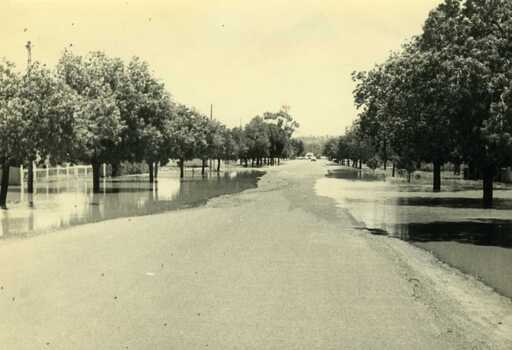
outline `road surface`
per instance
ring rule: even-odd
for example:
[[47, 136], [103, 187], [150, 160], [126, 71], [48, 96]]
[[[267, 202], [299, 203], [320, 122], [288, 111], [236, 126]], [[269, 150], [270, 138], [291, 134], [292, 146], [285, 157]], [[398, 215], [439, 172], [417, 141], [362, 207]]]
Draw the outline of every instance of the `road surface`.
[[349, 214], [330, 200], [314, 193], [314, 183], [327, 172], [325, 162], [294, 161], [268, 171], [257, 189], [212, 200], [206, 207], [176, 211], [152, 216], [119, 219], [80, 226], [28, 239], [0, 242], [0, 348], [5, 349], [512, 349], [512, 303], [478, 282], [440, 263], [429, 254], [398, 240], [375, 236], [355, 228]]

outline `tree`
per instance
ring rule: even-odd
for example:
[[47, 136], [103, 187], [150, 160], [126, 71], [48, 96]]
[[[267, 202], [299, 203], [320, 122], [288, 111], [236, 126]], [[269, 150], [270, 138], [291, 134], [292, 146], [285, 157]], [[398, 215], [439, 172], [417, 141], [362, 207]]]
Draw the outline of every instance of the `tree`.
[[237, 156], [240, 160], [241, 165], [243, 160], [245, 165], [247, 167], [247, 163], [249, 148], [247, 144], [247, 138], [245, 137], [245, 133], [243, 128], [239, 127], [236, 127], [231, 130], [231, 132], [234, 144], [236, 148], [235, 152]]
[[270, 144], [269, 147], [269, 155], [272, 159], [277, 158], [279, 165], [280, 158], [284, 156], [291, 138], [295, 130], [299, 125], [289, 113], [290, 108], [287, 106], [283, 106], [277, 113], [265, 112], [263, 119], [269, 124], [268, 129], [268, 135]]
[[256, 116], [247, 124], [244, 130], [244, 134], [245, 138], [248, 148], [248, 157], [252, 159], [252, 164], [256, 159], [256, 165], [258, 166], [263, 165], [261, 161], [263, 157], [269, 156], [270, 143], [268, 125], [261, 116]]
[[331, 138], [325, 143], [323, 151], [322, 154], [328, 158], [330, 160], [335, 160], [336, 158], [338, 161], [341, 159], [337, 159], [337, 157], [339, 140], [339, 137]]
[[440, 177], [441, 165], [448, 160], [453, 147], [452, 134], [450, 127], [451, 109], [443, 78], [442, 59], [437, 55], [421, 52], [418, 48], [418, 43], [414, 40], [404, 46], [400, 53], [392, 54], [384, 64], [375, 66], [370, 72], [353, 74], [354, 78], [358, 83], [354, 93], [357, 107], [362, 109], [359, 118], [360, 131], [370, 146], [374, 147], [385, 163], [391, 154], [396, 153], [403, 158], [411, 159], [411, 161], [428, 161], [434, 163], [434, 172], [433, 191], [438, 192], [441, 186]]
[[149, 169], [149, 181], [153, 183], [154, 177], [153, 165], [159, 162], [165, 163], [168, 159], [168, 151], [166, 147], [164, 135], [167, 119], [174, 116], [173, 110], [175, 106], [163, 83], [154, 78], [147, 63], [137, 57], [133, 57], [124, 71], [119, 63], [118, 67], [121, 72], [115, 94], [122, 121], [127, 127], [122, 130], [121, 141], [118, 146], [120, 158], [138, 162], [147, 162]]
[[122, 63], [116, 59], [110, 59], [102, 52], [94, 52], [85, 57], [75, 55], [66, 50], [58, 63], [57, 70], [58, 74], [78, 95], [76, 102], [77, 108], [74, 134], [75, 142], [73, 150], [73, 155], [75, 159], [91, 164], [93, 169], [93, 192], [98, 193], [100, 189], [100, 164], [109, 163], [120, 159], [119, 150], [116, 146], [120, 144], [125, 124], [121, 118], [121, 114], [116, 95], [123, 70]]
[[24, 147], [26, 143], [24, 136], [25, 121], [19, 107], [19, 99], [17, 95], [19, 87], [19, 77], [15, 70], [15, 64], [3, 60], [0, 64], [0, 158], [2, 169], [2, 175], [0, 189], [0, 207], [6, 210], [6, 203], [9, 181], [9, 170], [12, 163], [17, 162], [25, 157]]
[[195, 112], [183, 105], [178, 105], [176, 109], [176, 113], [174, 118], [168, 122], [168, 131], [165, 135], [165, 143], [169, 146], [171, 157], [178, 159], [180, 170], [180, 178], [184, 178], [184, 164], [186, 160], [190, 160], [195, 156], [196, 142]]
[[209, 120], [208, 127], [208, 132], [207, 137], [209, 153], [209, 158], [217, 160], [217, 172], [220, 172], [221, 160], [226, 154], [226, 141], [225, 137], [227, 136], [226, 131], [226, 127], [219, 122], [215, 120]]
[[234, 129], [230, 129], [223, 126], [222, 132], [223, 132], [222, 138], [223, 142], [222, 149], [222, 158], [227, 161], [235, 160], [239, 159], [240, 155], [240, 149], [234, 134]]
[[484, 207], [491, 207], [493, 200], [493, 179], [498, 168], [510, 164], [510, 136], [511, 130], [509, 121], [507, 96], [512, 79], [509, 63], [511, 39], [509, 34], [512, 28], [510, 21], [512, 14], [512, 6], [509, 1], [501, 0], [490, 1], [478, 0], [467, 0], [461, 5], [459, 1], [446, 0], [428, 17], [420, 43], [422, 50], [442, 55], [445, 60], [446, 72], [444, 82], [450, 87], [449, 94], [454, 109], [451, 123], [457, 143], [457, 151], [470, 165], [479, 164], [483, 177]]
[[68, 160], [73, 142], [73, 135], [75, 104], [75, 94], [63, 81], [55, 77], [49, 69], [35, 61], [29, 68], [29, 71], [20, 80], [18, 93], [19, 101], [19, 107], [25, 121], [24, 138], [31, 141], [25, 145], [25, 162], [28, 166], [27, 193], [33, 193], [33, 172], [32, 163], [37, 159], [51, 159], [56, 162]]
[[292, 152], [291, 150], [292, 157], [299, 157], [304, 156], [305, 152], [305, 148], [303, 140], [296, 138], [292, 138], [290, 141], [290, 146], [291, 144]]
[[194, 111], [194, 131], [193, 131], [195, 140], [194, 151], [194, 155], [202, 161], [201, 173], [204, 177], [207, 163], [210, 153], [210, 146], [213, 141], [213, 131], [211, 125], [210, 120], [207, 116], [203, 115], [196, 111]]

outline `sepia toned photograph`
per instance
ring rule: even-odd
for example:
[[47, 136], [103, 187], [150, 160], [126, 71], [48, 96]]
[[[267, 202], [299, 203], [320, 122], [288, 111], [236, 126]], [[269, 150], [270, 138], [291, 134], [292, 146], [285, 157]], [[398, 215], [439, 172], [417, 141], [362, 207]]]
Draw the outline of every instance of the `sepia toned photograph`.
[[271, 350], [512, 350], [512, 0], [0, 0], [0, 350], [160, 350]]

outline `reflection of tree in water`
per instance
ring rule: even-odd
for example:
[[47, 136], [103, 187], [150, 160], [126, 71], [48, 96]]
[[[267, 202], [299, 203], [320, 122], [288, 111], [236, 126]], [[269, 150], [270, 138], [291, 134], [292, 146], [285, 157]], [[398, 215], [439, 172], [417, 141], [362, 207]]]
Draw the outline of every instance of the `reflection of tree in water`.
[[5, 237], [9, 235], [9, 220], [8, 216], [7, 211], [3, 211], [2, 215], [1, 226], [2, 230], [0, 233], [0, 237]]
[[30, 232], [46, 231], [86, 223], [121, 217], [144, 215], [205, 204], [208, 199], [224, 194], [233, 193], [255, 187], [263, 172], [241, 172], [234, 174], [230, 173], [216, 174], [208, 177], [194, 176], [186, 178], [182, 181], [178, 179], [161, 177], [158, 183], [149, 184], [146, 179], [117, 179], [105, 182], [104, 191], [100, 193], [92, 193], [90, 184], [86, 182], [82, 183], [67, 182], [47, 184], [40, 186], [41, 191], [34, 198], [35, 207], [17, 217], [9, 216], [6, 211], [1, 218], [1, 237], [14, 236]]
[[475, 219], [470, 221], [458, 222], [442, 222], [420, 223], [412, 223], [396, 225], [395, 232], [398, 232], [401, 239], [416, 242], [437, 242], [452, 241], [462, 243], [487, 246], [495, 246], [508, 248], [512, 248], [512, 220], [484, 219]]

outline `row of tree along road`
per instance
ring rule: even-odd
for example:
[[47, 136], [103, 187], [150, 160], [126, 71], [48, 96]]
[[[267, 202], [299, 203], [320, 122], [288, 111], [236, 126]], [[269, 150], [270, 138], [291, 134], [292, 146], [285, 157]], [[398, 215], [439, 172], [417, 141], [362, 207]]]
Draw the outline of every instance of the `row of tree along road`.
[[338, 144], [338, 157], [359, 159], [365, 161], [388, 163], [389, 159], [400, 168], [411, 172], [422, 162], [433, 163], [433, 191], [441, 191], [441, 166], [449, 161], [458, 167], [462, 164], [468, 165], [470, 178], [483, 178], [483, 201], [485, 207], [491, 207], [493, 200], [493, 181], [498, 169], [512, 165], [512, 0], [446, 0], [430, 13], [424, 24], [422, 32], [403, 45], [400, 51], [391, 54], [385, 62], [375, 65], [371, 70], [352, 73], [356, 86], [354, 93], [355, 102], [360, 112], [356, 121], [344, 137], [337, 142], [331, 141], [331, 152], [334, 143]]
[[126, 63], [118, 58], [112, 58], [101, 52], [93, 52], [83, 57], [66, 50], [54, 68], [50, 68], [37, 62], [31, 63], [24, 73], [17, 72], [15, 65], [5, 60], [0, 63], [0, 161], [2, 168], [2, 178], [0, 190], [0, 206], [5, 209], [10, 166], [25, 165], [28, 169], [28, 193], [33, 191], [33, 162], [37, 159], [49, 159], [54, 165], [65, 162], [91, 164], [93, 169], [93, 192], [100, 192], [100, 164], [111, 164], [114, 170], [123, 161], [148, 163], [151, 182], [156, 171], [153, 164], [166, 164], [171, 158], [179, 161], [181, 178], [186, 160], [201, 159], [204, 173], [207, 159], [217, 159], [217, 171], [222, 160], [239, 160], [245, 164], [259, 165], [279, 163], [279, 159], [293, 155], [296, 141], [290, 138], [299, 124], [290, 116], [287, 106], [274, 113], [268, 112], [254, 118], [244, 127], [229, 128], [189, 107], [176, 103], [166, 89], [163, 83], [154, 77], [147, 63], [136, 57]]

